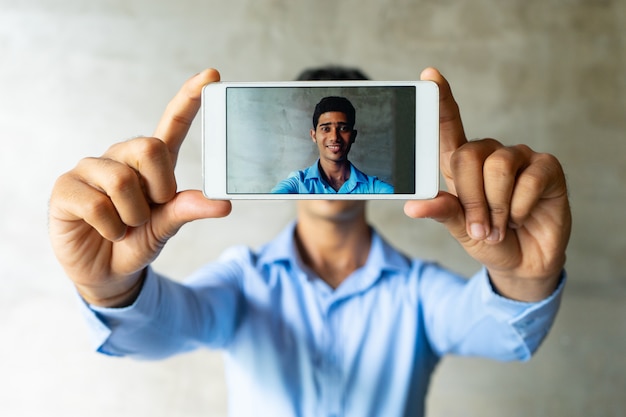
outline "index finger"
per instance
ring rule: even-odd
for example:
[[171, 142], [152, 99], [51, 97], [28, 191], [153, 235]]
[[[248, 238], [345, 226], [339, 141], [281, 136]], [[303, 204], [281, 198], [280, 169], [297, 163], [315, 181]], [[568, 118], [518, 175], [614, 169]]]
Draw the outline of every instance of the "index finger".
[[206, 69], [193, 77], [188, 79], [172, 100], [168, 104], [165, 111], [158, 124], [153, 136], [160, 139], [165, 142], [172, 156], [172, 161], [175, 163], [181, 145], [201, 105], [201, 96], [202, 88], [209, 83], [220, 81], [220, 75], [218, 71], [214, 69]]
[[439, 88], [439, 117], [440, 139], [440, 165], [445, 178], [447, 179], [451, 178], [450, 162], [450, 158], [453, 152], [467, 142], [462, 122], [458, 105], [454, 98], [449, 84], [437, 69], [433, 68], [425, 68], [420, 75], [420, 80], [427, 80], [435, 82]]

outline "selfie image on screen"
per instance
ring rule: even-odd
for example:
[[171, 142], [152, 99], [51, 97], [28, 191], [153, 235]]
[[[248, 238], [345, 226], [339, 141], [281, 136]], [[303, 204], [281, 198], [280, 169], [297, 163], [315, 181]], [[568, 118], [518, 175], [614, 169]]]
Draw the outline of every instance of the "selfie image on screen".
[[251, 87], [228, 87], [226, 94], [226, 146], [227, 194], [413, 194], [415, 189], [415, 86], [379, 87]]

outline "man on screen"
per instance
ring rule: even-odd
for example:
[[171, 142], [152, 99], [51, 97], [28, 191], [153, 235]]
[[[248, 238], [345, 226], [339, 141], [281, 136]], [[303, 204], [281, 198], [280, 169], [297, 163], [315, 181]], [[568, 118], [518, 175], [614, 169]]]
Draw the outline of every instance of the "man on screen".
[[350, 193], [369, 194], [393, 194], [394, 190], [393, 186], [373, 176], [366, 175], [355, 167], [348, 159], [349, 152], [356, 139], [357, 132], [354, 128], [356, 113], [355, 109], [351, 102], [344, 97], [329, 96], [324, 98], [316, 105], [313, 115], [313, 127], [310, 131], [311, 138], [318, 148], [319, 158], [313, 165], [305, 169], [291, 173], [286, 179], [281, 181], [272, 189], [271, 193], [294, 194], [346, 194]]

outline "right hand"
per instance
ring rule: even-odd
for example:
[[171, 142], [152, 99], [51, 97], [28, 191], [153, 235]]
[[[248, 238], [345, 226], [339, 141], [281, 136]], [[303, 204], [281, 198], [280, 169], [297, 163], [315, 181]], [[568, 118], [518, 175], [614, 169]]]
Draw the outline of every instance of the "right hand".
[[60, 177], [53, 188], [49, 210], [49, 232], [52, 245], [58, 260], [87, 303], [101, 306], [116, 307], [132, 304], [140, 289], [144, 270], [158, 255], [166, 242], [186, 223], [198, 219], [224, 217], [230, 213], [231, 205], [229, 201], [213, 201], [206, 199], [199, 190], [177, 191], [174, 169], [179, 149], [200, 106], [201, 89], [208, 83], [219, 81], [219, 72], [209, 69], [189, 79], [169, 104], [157, 127], [153, 137], [141, 137], [113, 145], [99, 158], [85, 158], [73, 169]]

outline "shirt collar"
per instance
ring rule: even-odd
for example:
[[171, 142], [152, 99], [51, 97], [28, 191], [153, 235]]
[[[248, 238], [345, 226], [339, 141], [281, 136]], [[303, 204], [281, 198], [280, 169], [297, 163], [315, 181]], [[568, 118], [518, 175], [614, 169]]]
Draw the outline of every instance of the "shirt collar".
[[[350, 165], [350, 177], [347, 182], [356, 184], [357, 183], [369, 183], [366, 175], [355, 167], [352, 163], [348, 161]], [[320, 160], [318, 159], [315, 163], [308, 168], [306, 172], [305, 180], [317, 179], [316, 180], [322, 181], [322, 177], [320, 171], [319, 164]]]
[[280, 262], [291, 262], [295, 261], [296, 257], [295, 241], [294, 238], [296, 221], [293, 221], [286, 227], [271, 241], [263, 246], [259, 251], [258, 263], [261, 265], [267, 265]]
[[[376, 230], [372, 228], [372, 240], [369, 254], [366, 263], [360, 270], [367, 278], [357, 285], [360, 287], [372, 285], [375, 279], [381, 276], [383, 271], [398, 272], [408, 271], [410, 268], [410, 262], [408, 258], [390, 246]], [[260, 265], [268, 265], [283, 262], [289, 263], [293, 267], [297, 267], [297, 262], [298, 256], [294, 239], [295, 233], [296, 221], [293, 221], [279, 233], [277, 237], [260, 249], [259, 254], [258, 261]], [[348, 285], [348, 280], [338, 288], [340, 289], [347, 283]]]

